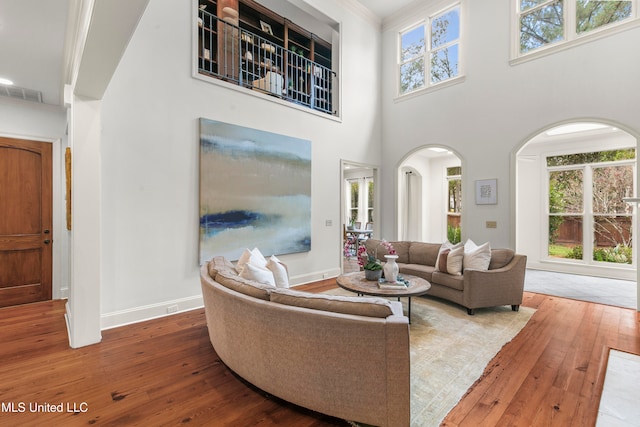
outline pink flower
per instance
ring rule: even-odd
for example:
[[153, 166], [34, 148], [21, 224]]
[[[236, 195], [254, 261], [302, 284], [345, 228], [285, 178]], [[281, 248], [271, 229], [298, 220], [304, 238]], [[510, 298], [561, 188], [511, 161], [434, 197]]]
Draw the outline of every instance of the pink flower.
[[369, 254], [365, 246], [363, 245], [359, 246], [357, 252], [357, 256], [358, 264], [362, 267], [369, 262], [373, 262], [377, 260], [377, 251], [379, 246], [383, 246], [386, 250], [388, 255], [396, 255], [396, 252], [394, 248], [391, 243], [383, 239], [376, 248], [373, 254]]

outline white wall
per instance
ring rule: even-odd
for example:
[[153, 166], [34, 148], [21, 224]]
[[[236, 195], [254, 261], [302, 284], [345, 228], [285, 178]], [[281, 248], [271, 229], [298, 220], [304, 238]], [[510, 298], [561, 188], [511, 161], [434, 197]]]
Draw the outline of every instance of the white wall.
[[[102, 106], [102, 224], [95, 224], [103, 231], [101, 309], [104, 327], [143, 317], [145, 313], [160, 312], [169, 304], [177, 304], [179, 309], [196, 303], [201, 294], [198, 273], [198, 118], [202, 117], [287, 135], [312, 140], [312, 250], [308, 253], [281, 256], [288, 265], [294, 284], [339, 273], [342, 235], [340, 204], [340, 158], [370, 164], [380, 163], [381, 122], [379, 93], [380, 71], [380, 33], [375, 24], [345, 8], [336, 1], [307, 1], [342, 25], [342, 75], [340, 80], [342, 99], [341, 122], [304, 112], [232, 89], [192, 78], [192, 10], [187, 2], [156, 0], [150, 2], [104, 96]], [[333, 226], [326, 227], [325, 220], [332, 220]]]
[[[640, 56], [630, 49], [640, 43], [640, 28], [635, 28], [515, 66], [509, 66], [510, 28], [510, 0], [483, 2], [462, 0], [463, 51], [465, 78], [462, 83], [403, 100], [395, 100], [396, 84], [397, 33], [401, 29], [427, 16], [428, 11], [416, 9], [385, 24], [382, 37], [383, 61], [382, 106], [383, 110], [382, 195], [395, 195], [396, 171], [403, 156], [421, 146], [431, 144], [450, 146], [461, 155], [463, 170], [463, 188], [473, 189], [475, 180], [498, 178], [498, 205], [475, 205], [473, 191], [463, 191], [464, 214], [462, 221], [463, 239], [470, 238], [477, 242], [490, 241], [493, 247], [514, 247], [515, 243], [511, 154], [534, 135], [556, 123], [578, 118], [599, 118], [619, 123], [636, 135], [640, 134], [640, 117], [637, 113], [640, 88]], [[383, 230], [394, 230], [397, 218], [392, 203], [383, 203]], [[497, 229], [484, 228], [487, 220], [497, 221]]]

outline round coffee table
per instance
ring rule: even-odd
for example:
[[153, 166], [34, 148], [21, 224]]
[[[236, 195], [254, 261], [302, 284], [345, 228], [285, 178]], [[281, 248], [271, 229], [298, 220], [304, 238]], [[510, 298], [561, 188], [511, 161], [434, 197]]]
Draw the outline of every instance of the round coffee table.
[[429, 291], [431, 287], [430, 283], [426, 280], [416, 276], [402, 274], [401, 276], [409, 282], [409, 286], [396, 289], [380, 288], [377, 281], [370, 281], [365, 279], [364, 271], [360, 271], [339, 275], [336, 280], [338, 285], [342, 288], [349, 291], [357, 293], [359, 295], [365, 295], [391, 297], [397, 297], [399, 302], [401, 297], [408, 297], [408, 313], [409, 323], [411, 320], [411, 297], [423, 295]]

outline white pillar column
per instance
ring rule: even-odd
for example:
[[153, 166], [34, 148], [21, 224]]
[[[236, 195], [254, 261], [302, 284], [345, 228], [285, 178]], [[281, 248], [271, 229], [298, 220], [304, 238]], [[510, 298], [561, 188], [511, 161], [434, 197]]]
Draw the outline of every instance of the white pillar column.
[[69, 119], [69, 135], [72, 157], [72, 226], [70, 242], [70, 285], [66, 316], [71, 347], [76, 348], [100, 342], [101, 338], [100, 316], [101, 240], [100, 213], [101, 209], [100, 142], [101, 120], [101, 101], [74, 96]]

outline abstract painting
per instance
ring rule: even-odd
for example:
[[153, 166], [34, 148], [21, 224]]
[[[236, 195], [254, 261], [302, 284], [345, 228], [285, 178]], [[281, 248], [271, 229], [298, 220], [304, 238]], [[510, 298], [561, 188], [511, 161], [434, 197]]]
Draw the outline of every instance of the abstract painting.
[[310, 251], [311, 245], [311, 141], [201, 118], [200, 125], [200, 265], [217, 255], [221, 255], [232, 261], [238, 260], [245, 248], [252, 249], [256, 247], [266, 256]]

